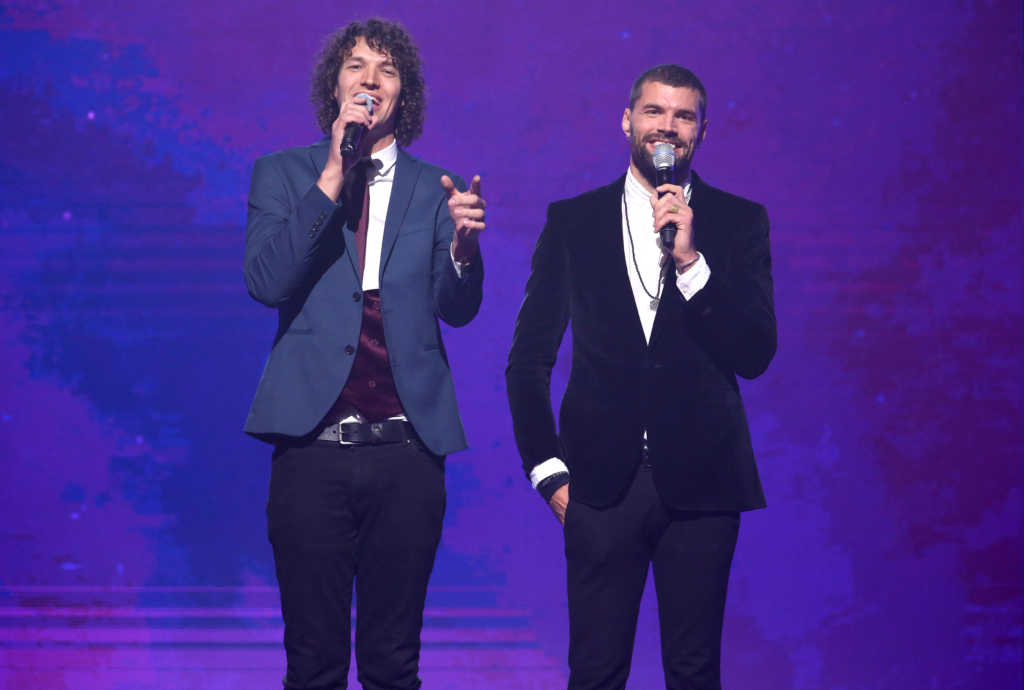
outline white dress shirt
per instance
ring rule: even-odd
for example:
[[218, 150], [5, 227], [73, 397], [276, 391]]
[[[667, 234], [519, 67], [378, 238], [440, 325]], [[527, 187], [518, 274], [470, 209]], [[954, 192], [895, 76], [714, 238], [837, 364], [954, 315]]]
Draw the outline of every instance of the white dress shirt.
[[[620, 208], [624, 257], [628, 276], [646, 341], [649, 343], [659, 300], [652, 300], [650, 295], [661, 296], [660, 278], [665, 257], [660, 245], [660, 235], [655, 232], [653, 210], [649, 202], [650, 194], [629, 170], [626, 175], [624, 190]], [[699, 251], [696, 263], [683, 273], [676, 272], [676, 285], [687, 302], [706, 285], [711, 274], [709, 265]], [[546, 478], [560, 472], [569, 472], [561, 458], [551, 458], [534, 467], [528, 476], [534, 488]], [[686, 201], [689, 205], [692, 195], [692, 189], [689, 178], [682, 185]]]
[[369, 196], [369, 206], [362, 286], [363, 291], [379, 289], [379, 273], [384, 231], [393, 183], [397, 159], [397, 144], [393, 143], [370, 157], [379, 163], [380, 167], [377, 173], [368, 180]]

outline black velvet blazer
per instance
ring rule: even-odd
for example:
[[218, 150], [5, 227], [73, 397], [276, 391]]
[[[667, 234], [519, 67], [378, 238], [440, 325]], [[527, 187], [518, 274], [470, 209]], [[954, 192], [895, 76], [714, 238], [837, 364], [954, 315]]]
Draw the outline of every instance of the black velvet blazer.
[[[598, 508], [613, 504], [624, 494], [638, 466], [645, 429], [658, 491], [667, 505], [680, 510], [749, 510], [765, 506], [736, 375], [751, 379], [765, 371], [777, 348], [767, 213], [761, 205], [711, 187], [693, 173], [691, 205], [694, 215], [694, 243], [712, 269], [708, 284], [687, 302], [678, 290], [670, 271], [648, 345], [645, 340], [629, 280], [622, 240], [621, 201], [625, 179], [549, 206], [546, 224], [537, 243], [505, 375], [516, 439], [526, 472], [551, 457], [561, 457], [570, 469], [570, 498]], [[550, 398], [550, 374], [567, 324], [572, 323], [572, 367], [561, 408], [557, 433]]]

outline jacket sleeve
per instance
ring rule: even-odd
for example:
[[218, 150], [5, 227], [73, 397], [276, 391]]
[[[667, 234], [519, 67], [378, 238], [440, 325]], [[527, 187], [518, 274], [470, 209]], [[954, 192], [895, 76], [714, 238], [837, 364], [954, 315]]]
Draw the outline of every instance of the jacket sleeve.
[[288, 300], [308, 276], [329, 229], [345, 218], [342, 209], [323, 193], [315, 183], [296, 204], [291, 201], [287, 192], [285, 176], [275, 155], [257, 159], [253, 169], [248, 204], [247, 229], [244, 266], [244, 274], [249, 294], [258, 301], [268, 306], [275, 306]]
[[538, 464], [550, 458], [562, 456], [550, 395], [550, 377], [570, 315], [569, 275], [568, 257], [563, 237], [553, 206], [549, 206], [547, 220], [536, 245], [523, 301], [516, 321], [512, 346], [506, 371], [506, 382], [516, 442], [523, 461], [523, 467], [527, 475]]
[[[447, 197], [442, 192], [440, 201], [434, 212], [434, 237], [432, 263], [432, 285], [435, 314], [451, 326], [460, 327], [469, 323], [478, 313], [482, 300], [483, 268], [482, 253], [459, 275], [455, 268], [451, 254], [451, 246], [454, 230], [454, 223], [448, 210]], [[457, 189], [464, 192], [467, 186], [462, 178], [451, 175]]]
[[709, 282], [685, 304], [688, 327], [697, 339], [723, 366], [745, 378], [755, 378], [766, 370], [777, 349], [777, 330], [774, 306], [769, 239], [769, 219], [764, 208], [758, 205], [754, 219], [745, 223], [732, 244], [732, 268], [728, 273], [717, 271], [712, 264]]

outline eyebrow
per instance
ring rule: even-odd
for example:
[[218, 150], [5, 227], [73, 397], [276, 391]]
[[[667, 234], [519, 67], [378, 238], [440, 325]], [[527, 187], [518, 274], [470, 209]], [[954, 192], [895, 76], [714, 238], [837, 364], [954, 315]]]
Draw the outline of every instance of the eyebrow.
[[[664, 111], [667, 109], [656, 103], [649, 103], [642, 106], [640, 110], [656, 110], [660, 112]], [[675, 115], [696, 115], [696, 111], [688, 108], [681, 108], [674, 111]]]
[[[352, 62], [367, 63], [366, 59], [360, 56], [353, 55], [349, 55], [343, 62], [342, 64], [347, 64]], [[388, 57], [378, 63], [382, 66], [387, 66], [396, 67], [395, 63], [393, 59]]]

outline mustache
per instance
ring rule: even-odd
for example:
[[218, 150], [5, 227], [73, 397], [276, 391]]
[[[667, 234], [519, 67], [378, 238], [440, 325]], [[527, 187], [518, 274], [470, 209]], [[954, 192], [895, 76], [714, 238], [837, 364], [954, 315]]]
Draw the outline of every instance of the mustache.
[[657, 133], [653, 133], [644, 137], [643, 142], [648, 144], [652, 141], [665, 141], [671, 143], [675, 146], [682, 146], [683, 143], [677, 136]]

